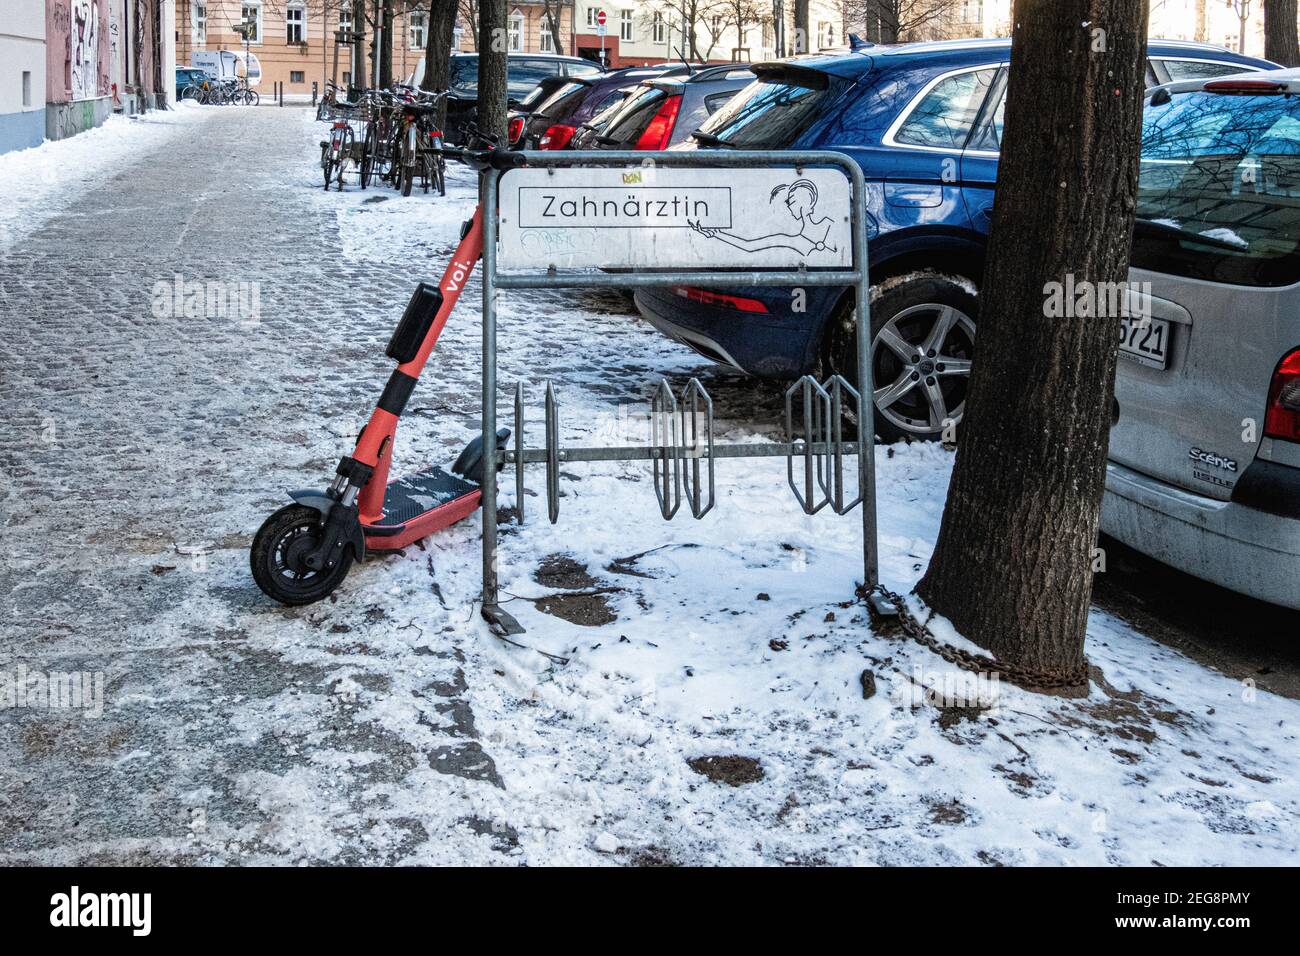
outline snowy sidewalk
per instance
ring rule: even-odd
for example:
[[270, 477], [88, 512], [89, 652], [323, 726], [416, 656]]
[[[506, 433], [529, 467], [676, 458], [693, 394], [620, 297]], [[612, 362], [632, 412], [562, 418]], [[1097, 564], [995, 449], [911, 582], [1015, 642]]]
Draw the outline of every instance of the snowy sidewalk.
[[[997, 686], [986, 709], [934, 706], [916, 686], [951, 677], [950, 667], [915, 645], [870, 631], [852, 591], [860, 572], [860, 521], [798, 511], [780, 462], [719, 463], [718, 507], [702, 521], [660, 519], [647, 468], [632, 463], [565, 467], [559, 525], [546, 523], [542, 496], [529, 496], [527, 525], [506, 527], [500, 576], [530, 644], [571, 659], [566, 666], [494, 639], [477, 614], [479, 542], [473, 519], [404, 552], [355, 567], [334, 601], [294, 611], [269, 604], [249, 578], [246, 546], [286, 489], [325, 482], [374, 402], [389, 370], [382, 348], [416, 280], [435, 279], [474, 200], [471, 176], [456, 168], [448, 197], [399, 197], [386, 188], [324, 193], [315, 163], [321, 129], [305, 110], [219, 109], [156, 141], [140, 138], [82, 182], [75, 207], [52, 193], [23, 212], [31, 231], [0, 249], [0, 301], [13, 346], [0, 361], [0, 398], [13, 413], [0, 444], [8, 554], [0, 574], [10, 625], [0, 671], [105, 673], [104, 716], [30, 707], [0, 711], [0, 861], [241, 863], [1294, 864], [1300, 817], [1300, 705], [1217, 675], [1096, 611], [1087, 652], [1100, 674], [1089, 699], [1063, 702]], [[540, 442], [541, 381], [557, 382], [564, 442], [615, 444], [636, 440], [653, 383], [700, 376], [715, 399], [721, 441], [766, 440], [778, 433], [780, 390], [711, 367], [642, 324], [618, 294], [523, 295], [502, 304], [500, 381], [530, 386], [530, 444]], [[395, 471], [450, 459], [478, 429], [478, 285], [464, 295], [400, 427]], [[877, 449], [883, 579], [895, 590], [909, 590], [931, 555], [952, 458], [935, 445]], [[154, 288], [176, 277], [259, 286], [258, 322], [156, 314]], [[502, 508], [514, 506], [512, 481], [502, 482]]]

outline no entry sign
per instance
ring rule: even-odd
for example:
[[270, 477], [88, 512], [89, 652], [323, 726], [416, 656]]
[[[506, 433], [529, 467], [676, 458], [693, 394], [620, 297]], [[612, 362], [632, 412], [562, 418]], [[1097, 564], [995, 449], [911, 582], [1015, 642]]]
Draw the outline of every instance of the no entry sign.
[[603, 9], [597, 12], [596, 19], [597, 23], [601, 26], [605, 26], [607, 20], [605, 11]]
[[502, 269], [647, 268], [817, 268], [850, 266], [852, 259], [850, 219], [851, 186], [840, 169], [753, 168], [749, 170], [647, 166], [631, 168], [526, 168], [507, 171], [500, 180], [499, 264]]

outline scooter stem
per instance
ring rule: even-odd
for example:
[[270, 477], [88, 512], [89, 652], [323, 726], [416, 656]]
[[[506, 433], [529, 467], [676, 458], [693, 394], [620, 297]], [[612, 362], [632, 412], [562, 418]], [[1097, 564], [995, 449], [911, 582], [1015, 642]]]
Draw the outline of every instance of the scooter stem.
[[416, 354], [393, 372], [375, 410], [359, 439], [353, 457], [375, 470], [357, 500], [363, 526], [381, 521], [396, 427], [402, 411], [483, 250], [482, 205], [475, 212], [439, 284], [442, 303]]

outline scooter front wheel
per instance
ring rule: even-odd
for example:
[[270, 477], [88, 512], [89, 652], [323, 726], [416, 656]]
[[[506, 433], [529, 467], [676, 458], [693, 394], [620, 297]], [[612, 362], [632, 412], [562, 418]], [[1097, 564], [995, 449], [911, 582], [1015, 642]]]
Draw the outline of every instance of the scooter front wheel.
[[256, 534], [250, 552], [250, 565], [254, 579], [263, 592], [280, 603], [292, 606], [308, 604], [321, 600], [334, 591], [347, 575], [353, 562], [353, 552], [345, 548], [335, 567], [318, 572], [307, 567], [304, 560], [318, 545], [323, 529], [323, 520], [320, 512], [313, 508], [295, 504], [284, 507], [270, 516]]

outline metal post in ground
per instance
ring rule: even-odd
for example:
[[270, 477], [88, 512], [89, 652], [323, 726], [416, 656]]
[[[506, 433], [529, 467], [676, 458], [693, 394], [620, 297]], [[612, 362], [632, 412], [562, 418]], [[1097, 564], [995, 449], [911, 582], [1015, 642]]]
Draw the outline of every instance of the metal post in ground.
[[481, 491], [482, 543], [483, 613], [489, 620], [498, 603], [497, 570], [497, 539], [496, 398], [496, 291], [495, 286], [497, 231], [497, 171], [489, 169], [482, 176], [482, 202], [479, 208], [483, 211], [482, 294], [482, 414], [481, 429], [483, 472]]

